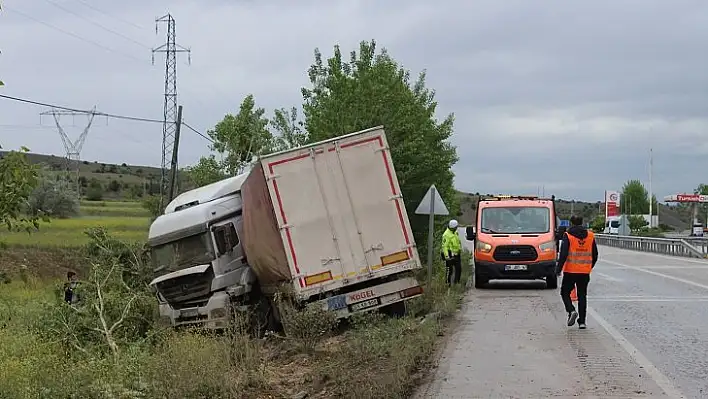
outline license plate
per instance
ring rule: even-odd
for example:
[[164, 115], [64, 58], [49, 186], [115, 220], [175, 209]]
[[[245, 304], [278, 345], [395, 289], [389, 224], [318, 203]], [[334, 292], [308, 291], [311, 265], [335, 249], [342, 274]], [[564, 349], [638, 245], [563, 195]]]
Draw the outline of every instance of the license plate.
[[365, 301], [354, 304], [351, 307], [353, 312], [354, 311], [355, 311], [374, 306], [378, 305], [378, 300], [377, 298]]
[[198, 308], [193, 308], [191, 309], [185, 309], [181, 310], [180, 315], [184, 318], [188, 318], [197, 317], [198, 315]]
[[331, 297], [327, 299], [328, 309], [334, 311], [342, 309], [347, 307], [346, 301], [346, 297], [343, 295], [339, 295], [341, 296], [337, 296]]
[[506, 265], [505, 268], [506, 271], [522, 271], [527, 270], [527, 265]]

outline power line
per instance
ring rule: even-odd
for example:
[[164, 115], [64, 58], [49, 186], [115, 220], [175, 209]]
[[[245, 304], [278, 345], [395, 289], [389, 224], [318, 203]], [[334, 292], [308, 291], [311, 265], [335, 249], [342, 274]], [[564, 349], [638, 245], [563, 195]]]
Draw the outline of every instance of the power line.
[[[109, 118], [127, 120], [140, 122], [159, 123], [161, 124], [165, 121], [154, 119], [129, 116], [117, 114], [106, 113], [102, 112], [75, 108], [54, 104], [32, 100], [0, 94], [0, 98], [30, 104], [73, 112], [91, 114], [98, 116], [101, 116]], [[184, 122], [181, 124], [201, 137], [212, 143], [214, 142], [211, 138]], [[0, 127], [5, 126], [10, 127], [14, 125], [0, 125]], [[19, 127], [21, 125], [15, 125]]]
[[95, 26], [108, 32], [123, 38], [133, 43], [145, 48], [151, 48], [119, 32], [110, 29], [103, 26], [103, 25], [96, 22], [75, 12], [60, 5], [51, 0], [43, 0], [46, 2], [64, 11], [88, 22]]
[[213, 144], [214, 142], [214, 140], [192, 127], [188, 124], [184, 122], [182, 122], [182, 125], [186, 127], [195, 133]]
[[90, 39], [88, 39], [63, 29], [33, 17], [27, 14], [17, 10], [13, 8], [9, 8], [5, 5], [5, 9], [20, 15], [26, 18], [46, 26], [57, 31], [103, 49], [107, 51], [115, 53], [131, 59], [136, 60], [142, 63], [145, 61], [129, 54], [118, 51], [109, 47], [103, 45]]
[[87, 113], [117, 119], [129, 120], [142, 122], [163, 123], [163, 121], [161, 120], [145, 118], [106, 113], [95, 111], [74, 108], [53, 104], [36, 101], [27, 99], [0, 94], [0, 98], [3, 98], [15, 101], [36, 105], [80, 113]]
[[132, 25], [133, 26], [139, 29], [145, 29], [145, 28], [134, 23], [110, 14], [100, 9], [99, 9], [83, 0], [75, 0], [82, 4], [86, 7], [105, 15], [115, 19], [126, 24]]

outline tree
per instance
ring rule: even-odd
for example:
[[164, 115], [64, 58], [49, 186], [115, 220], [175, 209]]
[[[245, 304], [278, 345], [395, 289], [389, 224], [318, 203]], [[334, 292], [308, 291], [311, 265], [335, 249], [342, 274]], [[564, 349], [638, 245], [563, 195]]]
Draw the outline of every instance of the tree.
[[591, 223], [590, 226], [593, 231], [597, 233], [601, 233], [604, 232], [605, 225], [606, 221], [605, 217], [601, 215], [595, 217]]
[[264, 108], [256, 108], [254, 96], [250, 94], [244, 98], [237, 115], [227, 114], [208, 134], [213, 141], [212, 150], [226, 155], [222, 167], [227, 175], [235, 175], [241, 173], [254, 156], [270, 152], [273, 147], [273, 136], [267, 128], [269, 122], [264, 116], [265, 112]]
[[[627, 214], [638, 215], [649, 214], [649, 208], [648, 193], [646, 189], [640, 181], [635, 179], [636, 180], [629, 180], [623, 187], [623, 188], [620, 200], [620, 208], [622, 213]], [[654, 194], [652, 197], [653, 206], [651, 214], [656, 215], [658, 210], [658, 203]]]
[[108, 185], [108, 188], [109, 190], [117, 193], [118, 192], [121, 190], [121, 183], [116, 180], [111, 180]]
[[424, 71], [414, 83], [410, 81], [410, 72], [400, 67], [385, 49], [376, 54], [376, 42], [361, 42], [358, 53], [352, 50], [349, 62], [343, 61], [339, 45], [335, 46], [333, 56], [325, 61], [317, 48], [314, 53], [314, 63], [309, 69], [310, 88], [302, 88], [305, 123], [309, 143], [380, 125], [385, 127], [391, 153], [417, 243], [426, 243], [427, 216], [414, 215], [413, 211], [431, 184], [435, 184], [450, 209], [451, 215], [456, 215], [459, 209], [458, 199], [453, 186], [454, 175], [450, 168], [458, 159], [455, 147], [448, 142], [453, 133], [454, 116], [450, 114], [441, 123], [435, 119], [436, 104], [433, 90], [426, 89]]
[[20, 151], [10, 151], [0, 158], [0, 223], [6, 226], [8, 230], [13, 231], [25, 230], [30, 231], [39, 227], [40, 215], [30, 216], [24, 216], [29, 197], [39, 182], [39, 170], [37, 166], [30, 163], [26, 155], [30, 150], [23, 146]]
[[628, 216], [628, 221], [629, 227], [632, 232], [636, 232], [647, 226], [649, 224], [643, 216], [639, 215], [632, 215]]
[[303, 129], [304, 125], [302, 121], [298, 121], [297, 109], [294, 107], [289, 111], [284, 108], [274, 110], [274, 118], [270, 122], [271, 126], [275, 129], [278, 134], [274, 136], [274, 150], [285, 150], [306, 144], [307, 140], [307, 134]]
[[99, 201], [103, 199], [103, 187], [97, 179], [93, 178], [89, 183], [89, 186], [86, 192], [86, 199], [90, 201]]
[[195, 165], [187, 167], [183, 170], [186, 172], [189, 182], [199, 187], [213, 183], [223, 179], [226, 177], [224, 170], [223, 164], [217, 160], [212, 154], [208, 157], [201, 157], [198, 163]]
[[39, 183], [32, 192], [28, 200], [28, 212], [33, 216], [45, 215], [58, 218], [68, 218], [79, 214], [79, 201], [73, 183], [62, 177], [56, 178], [45, 173], [41, 178]]

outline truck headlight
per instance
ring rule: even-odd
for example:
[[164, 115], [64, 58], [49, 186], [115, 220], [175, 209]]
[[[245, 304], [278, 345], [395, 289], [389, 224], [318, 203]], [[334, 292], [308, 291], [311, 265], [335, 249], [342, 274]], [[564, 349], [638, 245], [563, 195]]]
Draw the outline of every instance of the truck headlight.
[[554, 241], [548, 241], [550, 242], [546, 242], [539, 245], [540, 250], [543, 252], [550, 252], [554, 250], [555, 248], [556, 242]]
[[478, 251], [485, 253], [487, 253], [491, 251], [492, 247], [493, 246], [489, 244], [481, 241], [477, 241], [475, 245], [475, 249]]

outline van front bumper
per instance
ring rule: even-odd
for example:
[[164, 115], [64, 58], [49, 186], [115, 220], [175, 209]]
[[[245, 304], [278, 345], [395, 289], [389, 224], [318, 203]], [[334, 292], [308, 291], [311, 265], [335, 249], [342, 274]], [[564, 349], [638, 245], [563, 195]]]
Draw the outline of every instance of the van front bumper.
[[531, 263], [520, 264], [503, 263], [487, 262], [475, 260], [475, 274], [487, 280], [511, 279], [512, 280], [516, 279], [521, 280], [542, 279], [548, 276], [556, 276], [556, 261], [546, 261]]

